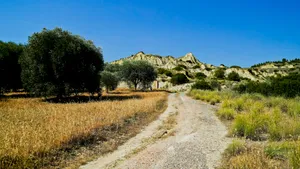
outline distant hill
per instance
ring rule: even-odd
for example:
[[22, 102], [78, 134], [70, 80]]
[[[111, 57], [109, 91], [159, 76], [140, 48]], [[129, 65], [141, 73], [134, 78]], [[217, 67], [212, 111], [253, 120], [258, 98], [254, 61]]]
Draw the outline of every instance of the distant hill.
[[[198, 60], [192, 53], [188, 53], [182, 57], [176, 58], [172, 56], [163, 56], [150, 54], [146, 54], [142, 51], [128, 57], [118, 60], [111, 62], [114, 64], [122, 64], [126, 60], [145, 60], [149, 62], [159, 69], [167, 70], [174, 74], [178, 73], [182, 73], [186, 75], [190, 80], [193, 80], [196, 74], [196, 73], [200, 72], [204, 73], [208, 77], [213, 77], [214, 73], [217, 69], [225, 69], [225, 76], [232, 72], [236, 72], [242, 77], [247, 79], [256, 80], [262, 81], [269, 77], [274, 76], [284, 76], [292, 72], [300, 72], [300, 59], [296, 59], [289, 61], [283, 58], [283, 61], [273, 62], [267, 62], [255, 65], [249, 68], [242, 68], [238, 65], [229, 67], [225, 66], [226, 65], [215, 66], [211, 64], [204, 63]], [[163, 74], [160, 74], [159, 77], [160, 80], [167, 80], [171, 78]], [[164, 72], [163, 70], [158, 72]]]

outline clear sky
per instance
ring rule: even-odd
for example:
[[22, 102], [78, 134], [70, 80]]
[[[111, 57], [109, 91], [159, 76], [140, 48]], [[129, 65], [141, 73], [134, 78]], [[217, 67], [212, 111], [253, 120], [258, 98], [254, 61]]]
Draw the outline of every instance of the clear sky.
[[26, 43], [28, 38], [32, 33], [41, 31], [43, 27], [50, 29], [59, 27], [72, 32], [92, 41], [103, 49], [104, 59], [108, 62], [134, 54], [140, 51], [147, 53], [158, 54], [163, 56], [170, 55], [177, 57], [182, 56], [189, 52], [193, 53], [200, 61], [217, 65], [224, 64], [228, 66], [233, 65], [240, 65], [246, 67], [256, 63], [271, 60], [280, 60], [284, 57], [290, 59], [300, 57], [300, 1], [282, 0], [205, 0], [88, 0], [0, 0], [0, 41], [12, 41], [20, 43]]

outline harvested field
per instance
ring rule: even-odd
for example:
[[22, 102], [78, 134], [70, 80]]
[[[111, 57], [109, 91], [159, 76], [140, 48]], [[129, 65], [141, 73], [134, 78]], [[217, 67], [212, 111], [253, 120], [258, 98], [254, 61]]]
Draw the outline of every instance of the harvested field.
[[[24, 166], [29, 168], [34, 167], [50, 167], [53, 165], [61, 165], [57, 159], [68, 157], [62, 157], [65, 151], [72, 151], [75, 145], [77, 147], [85, 146], [91, 143], [108, 141], [108, 138], [101, 136], [101, 130], [110, 128], [106, 135], [111, 131], [115, 133], [122, 129], [124, 135], [133, 135], [139, 132], [131, 127], [130, 131], [126, 131], [126, 126], [134, 123], [139, 130], [142, 124], [147, 124], [158, 116], [165, 109], [166, 98], [167, 94], [163, 92], [140, 92], [118, 91], [116, 92], [104, 95], [101, 101], [94, 101], [86, 102], [83, 95], [74, 102], [56, 103], [50, 103], [41, 98], [28, 98], [18, 95], [19, 98], [14, 98], [15, 94], [6, 95], [6, 97], [0, 101], [0, 168]], [[114, 148], [109, 148], [112, 150], [123, 141], [119, 143], [114, 143]], [[138, 122], [143, 120], [143, 123]]]

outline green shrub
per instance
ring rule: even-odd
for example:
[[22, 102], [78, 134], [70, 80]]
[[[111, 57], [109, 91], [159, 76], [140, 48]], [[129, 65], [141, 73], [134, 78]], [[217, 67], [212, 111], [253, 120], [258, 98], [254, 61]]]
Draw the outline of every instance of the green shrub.
[[179, 65], [174, 68], [173, 69], [177, 71], [181, 71], [186, 69], [188, 68], [184, 65], [179, 64]]
[[158, 74], [164, 74], [166, 70], [167, 72], [167, 70], [162, 68], [158, 68], [157, 71]]
[[287, 76], [271, 78], [269, 82], [255, 82], [251, 81], [245, 84], [242, 84], [238, 86], [234, 89], [240, 93], [260, 93], [267, 96], [273, 95], [274, 96], [294, 97], [295, 97], [300, 94], [300, 74], [291, 74]]
[[233, 120], [235, 117], [237, 113], [234, 109], [230, 108], [222, 108], [218, 110], [217, 115], [222, 119], [229, 120]]
[[165, 71], [165, 75], [169, 77], [172, 77], [173, 73], [171, 71], [167, 71], [166, 73]]
[[221, 86], [219, 82], [216, 80], [211, 80], [210, 79], [209, 84], [212, 88], [212, 89], [217, 90], [221, 91], [219, 90], [221, 90]]
[[240, 66], [234, 65], [229, 68], [242, 68]]
[[207, 90], [212, 90], [212, 88], [206, 81], [202, 80], [198, 81], [196, 83], [192, 85], [192, 89], [196, 89]]
[[175, 85], [187, 83], [189, 82], [188, 78], [183, 74], [181, 73], [177, 73], [179, 74], [174, 74], [176, 75], [172, 76], [171, 81], [171, 83]]
[[180, 64], [177, 66], [184, 68], [182, 69], [186, 69], [188, 68], [184, 65]]
[[182, 67], [178, 66], [174, 67], [176, 68], [172, 68], [177, 71], [182, 71], [184, 69]]
[[220, 69], [218, 69], [214, 72], [214, 76], [218, 79], [224, 79], [225, 77], [225, 73], [224, 69], [218, 68]]
[[161, 68], [158, 68], [158, 74], [165, 74], [167, 76], [172, 77], [172, 75], [173, 75], [171, 71]]
[[196, 65], [192, 68], [195, 69], [199, 69], [200, 67], [200, 65]]
[[196, 73], [195, 77], [200, 80], [206, 78], [207, 77], [204, 73], [200, 72]]
[[211, 68], [206, 67], [205, 70], [210, 71], [213, 69]]
[[240, 77], [238, 73], [234, 72], [232, 72], [228, 74], [228, 80], [235, 81], [240, 81]]

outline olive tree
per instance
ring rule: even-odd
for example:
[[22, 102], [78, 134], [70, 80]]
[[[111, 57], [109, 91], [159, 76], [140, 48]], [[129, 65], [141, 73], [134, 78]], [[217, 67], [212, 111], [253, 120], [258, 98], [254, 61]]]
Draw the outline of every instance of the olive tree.
[[143, 89], [150, 87], [151, 83], [157, 78], [157, 73], [155, 70], [155, 69], [149, 62], [145, 61], [137, 60], [139, 61], [125, 61], [122, 65], [121, 69], [122, 69], [121, 73], [123, 80], [132, 83], [136, 91], [138, 84], [142, 85]]
[[21, 72], [21, 67], [19, 63], [18, 62], [19, 57], [23, 54], [24, 45], [11, 42], [4, 42], [0, 41], [0, 78], [1, 76], [0, 85], [0, 93], [2, 93], [7, 90], [16, 90], [22, 88], [21, 77], [20, 78]]
[[103, 69], [103, 56], [100, 48], [98, 48], [90, 41], [88, 41], [81, 37], [59, 28], [56, 28], [52, 30], [43, 29], [40, 33], [34, 33], [29, 39], [23, 55], [21, 56], [20, 61], [22, 69], [21, 77], [25, 89], [32, 94], [44, 96], [51, 96], [55, 95], [59, 98], [75, 93], [86, 91], [92, 94], [97, 92], [100, 93], [100, 73]]
[[105, 86], [107, 94], [110, 91], [108, 90], [112, 90], [116, 89], [121, 79], [120, 71], [121, 71], [120, 65], [116, 64], [106, 64], [103, 72], [101, 72], [101, 81], [104, 86]]

